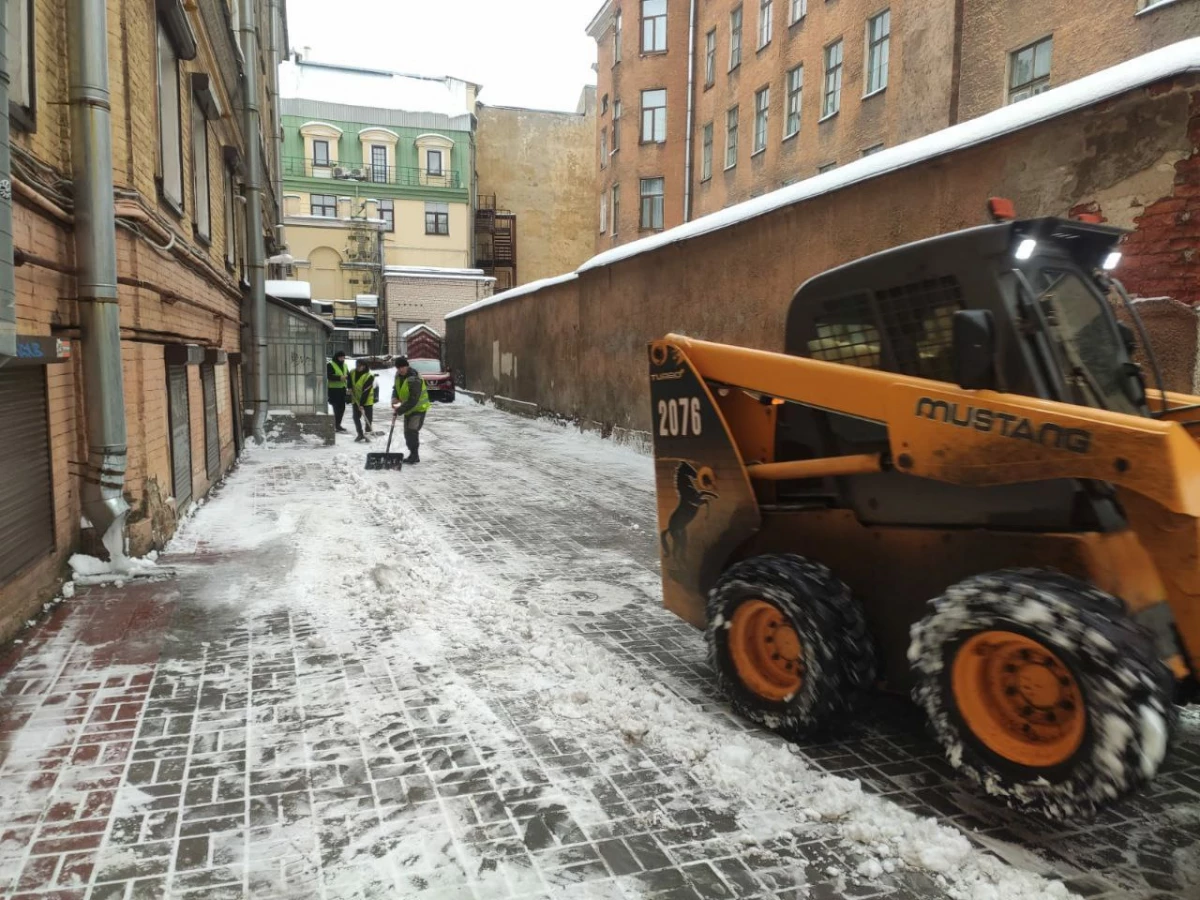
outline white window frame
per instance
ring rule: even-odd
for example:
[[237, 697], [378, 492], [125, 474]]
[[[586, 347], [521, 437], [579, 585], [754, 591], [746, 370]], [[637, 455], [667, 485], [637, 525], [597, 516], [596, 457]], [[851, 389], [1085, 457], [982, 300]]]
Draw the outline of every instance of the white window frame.
[[613, 102], [612, 127], [612, 137], [610, 155], [617, 153], [620, 148], [620, 127], [622, 108], [621, 100], [616, 98]]
[[622, 58], [622, 51], [621, 47], [622, 39], [622, 9], [617, 9], [615, 15], [614, 20], [613, 43], [613, 65], [620, 63]]
[[704, 84], [705, 88], [713, 86], [715, 82], [716, 66], [716, 41], [717, 29], [713, 28], [706, 35], [705, 66], [705, 79]]
[[824, 73], [822, 99], [822, 113], [820, 121], [825, 121], [837, 115], [840, 111], [844, 54], [844, 41], [841, 38], [825, 46], [823, 53], [824, 65]]
[[607, 128], [602, 128], [600, 134], [600, 169], [607, 168], [608, 162], [608, 133]]
[[760, 0], [759, 11], [758, 50], [761, 50], [770, 44], [773, 36], [773, 0]]
[[833, 170], [838, 167], [836, 162], [828, 162], [817, 167], [817, 174], [822, 174]]
[[742, 57], [742, 39], [744, 20], [743, 6], [739, 5], [730, 12], [730, 54], [729, 71], [733, 71], [741, 65]]
[[[641, 102], [642, 118], [640, 136], [640, 144], [658, 144], [665, 143], [667, 136], [667, 88], [655, 88], [641, 91]], [[647, 94], [662, 94], [662, 106], [646, 106]]]
[[158, 101], [159, 161], [160, 165], [159, 182], [161, 196], [178, 212], [182, 212], [184, 207], [182, 136], [182, 106], [180, 68], [177, 53], [165, 26], [159, 19], [156, 23], [157, 31], [156, 76]]
[[10, 81], [9, 89], [10, 121], [17, 129], [31, 132], [36, 129], [36, 69], [35, 65], [36, 43], [35, 38], [36, 18], [33, 12], [33, 0], [4, 0], [7, 5], [6, 23], [7, 27], [6, 55]]
[[[890, 46], [890, 9], [886, 9], [868, 18], [866, 23], [865, 38], [866, 45], [865, 52], [866, 65], [864, 98], [873, 96], [886, 90], [889, 78]], [[872, 33], [873, 26], [882, 20], [884, 31], [874, 39]]]
[[[1005, 98], [1008, 105], [1042, 93], [1050, 88], [1053, 63], [1053, 34], [1051, 33], [1012, 51], [1008, 55]], [[1030, 65], [1032, 75], [1031, 79], [1016, 87], [1012, 82], [1014, 67], [1019, 56], [1028, 51], [1032, 54]], [[1037, 48], [1049, 43], [1049, 63], [1045, 75], [1037, 76]], [[1022, 93], [1022, 96], [1014, 96], [1015, 93]]]
[[236, 195], [234, 173], [228, 165], [223, 165], [224, 192], [225, 262], [231, 271], [236, 263], [236, 216], [237, 194]]
[[739, 135], [739, 117], [740, 113], [739, 106], [735, 105], [726, 111], [726, 127], [725, 172], [735, 167], [737, 162]]
[[791, 138], [800, 132], [803, 103], [802, 91], [803, 87], [804, 67], [802, 63], [789, 70], [785, 75], [786, 97], [784, 132], [784, 140]]
[[[639, 179], [639, 230], [648, 231], [662, 231], [665, 226], [665, 178], [660, 176]], [[646, 193], [646, 186], [656, 182], [658, 186], [658, 193]], [[650, 204], [650, 223], [647, 225], [647, 200]]]
[[608, 228], [608, 222], [607, 218], [608, 212], [608, 198], [607, 191], [601, 193], [599, 212], [599, 233], [604, 234]]
[[860, 155], [863, 157], [871, 156], [885, 149], [885, 143], [880, 142], [862, 150]]
[[[425, 201], [425, 234], [436, 236], [449, 236], [450, 232], [449, 225], [449, 204], [444, 202]], [[434, 230], [430, 230], [430, 215], [434, 216]], [[444, 231], [441, 227], [444, 222]]]
[[702, 129], [702, 152], [701, 183], [710, 180], [712, 176], [714, 125], [713, 121], [704, 125]]
[[[640, 0], [641, 22], [642, 26], [641, 43], [641, 50], [642, 54], [662, 53], [667, 51], [667, 0]], [[646, 15], [646, 3], [661, 3], [661, 12], [650, 16]]]
[[611, 191], [611, 233], [614, 237], [618, 234], [620, 203], [620, 184], [613, 184]]
[[795, 24], [805, 17], [807, 13], [807, 0], [791, 0], [790, 7], [790, 15], [789, 24]]
[[193, 91], [191, 97], [191, 151], [193, 202], [193, 231], [198, 238], [206, 242], [211, 241], [211, 202], [208, 134], [208, 122], [197, 96]]
[[769, 125], [770, 87], [766, 86], [755, 92], [755, 120], [752, 157], [766, 150]]

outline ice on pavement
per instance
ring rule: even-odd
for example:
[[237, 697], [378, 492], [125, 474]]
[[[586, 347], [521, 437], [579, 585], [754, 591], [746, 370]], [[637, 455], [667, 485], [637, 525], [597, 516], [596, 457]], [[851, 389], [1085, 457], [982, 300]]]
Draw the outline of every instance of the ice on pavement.
[[[361, 452], [347, 453], [341, 447], [327, 450], [254, 450], [220, 495], [185, 524], [172, 549], [186, 550], [202, 540], [210, 551], [234, 552], [261, 548], [275, 542], [294, 551], [293, 567], [280, 589], [251, 593], [231, 584], [211, 596], [215, 614], [225, 602], [250, 618], [271, 613], [282, 601], [318, 624], [319, 646], [351, 648], [382, 625], [390, 648], [423, 670], [436, 671], [443, 705], [467, 731], [503, 738], [503, 725], [492, 710], [494, 698], [528, 690], [540, 695], [544, 724], [557, 736], [583, 741], [616, 736], [669, 755], [738, 817], [741, 841], [753, 844], [805, 829], [824, 829], [854, 850], [858, 877], [880, 877], [897, 870], [918, 870], [931, 876], [952, 896], [977, 900], [1067, 897], [1064, 886], [1011, 866], [973, 846], [958, 829], [914, 814], [864, 790], [860, 782], [821, 773], [792, 748], [766, 735], [742, 730], [683, 698], [665, 680], [649, 681], [634, 663], [587, 639], [545, 604], [514, 599], [521, 571], [498, 575], [458, 553], [445, 526], [430, 518], [405, 490], [405, 479], [443, 479], [446, 492], [460, 490], [452, 467], [426, 463], [399, 473], [365, 473]], [[637, 486], [651, 503], [652, 462], [646, 457], [560, 426], [542, 422], [546, 446], [618, 481]], [[462, 401], [452, 410], [436, 407], [424, 434], [433, 461], [439, 441], [438, 416], [473, 417], [477, 427], [455, 431], [455, 452], [473, 452], [466, 434], [504, 426], [503, 414]], [[337, 483], [344, 488], [333, 504], [324, 493], [316, 508], [303, 490], [265, 500], [255, 488], [265, 476], [286, 470], [290, 479]], [[354, 711], [360, 729], [381, 728], [391, 713], [362, 696]], [[413, 845], [413, 850], [432, 870], [439, 849]]]

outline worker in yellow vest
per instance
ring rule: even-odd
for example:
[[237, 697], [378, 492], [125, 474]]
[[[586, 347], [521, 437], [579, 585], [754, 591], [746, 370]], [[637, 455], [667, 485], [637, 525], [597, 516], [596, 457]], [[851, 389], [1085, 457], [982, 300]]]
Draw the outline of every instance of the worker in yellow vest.
[[409, 456], [404, 459], [405, 463], [414, 464], [419, 462], [419, 433], [431, 404], [426, 384], [418, 372], [410, 366], [407, 358], [403, 356], [396, 358], [396, 375], [393, 392], [392, 407], [396, 416], [404, 415], [404, 434]]
[[[378, 391], [374, 376], [365, 359], [358, 359], [354, 370], [350, 376], [350, 392], [353, 405], [353, 419], [357, 433], [356, 442], [367, 442], [372, 429], [373, 407], [377, 399]], [[363, 425], [365, 418], [365, 432]]]
[[346, 406], [348, 375], [348, 369], [345, 358], [346, 354], [342, 351], [337, 351], [327, 365], [328, 397], [328, 402], [333, 409], [335, 421], [335, 430], [340, 433], [348, 433], [346, 428], [341, 427]]

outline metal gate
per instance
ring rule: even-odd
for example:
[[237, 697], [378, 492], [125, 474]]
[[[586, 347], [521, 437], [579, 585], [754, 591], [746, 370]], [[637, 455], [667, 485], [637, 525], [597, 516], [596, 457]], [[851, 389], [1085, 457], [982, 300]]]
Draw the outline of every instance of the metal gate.
[[176, 502], [176, 510], [181, 513], [192, 497], [191, 444], [187, 366], [168, 366], [169, 417], [170, 421], [173, 479], [173, 489]]
[[200, 369], [205, 420], [205, 437], [206, 471], [210, 481], [218, 475], [220, 466], [220, 446], [215, 373], [214, 365], [204, 364]]
[[53, 551], [55, 543], [53, 493], [52, 489], [45, 366], [0, 370], [0, 422], [6, 423], [4, 438], [0, 444], [0, 584], [29, 564]]

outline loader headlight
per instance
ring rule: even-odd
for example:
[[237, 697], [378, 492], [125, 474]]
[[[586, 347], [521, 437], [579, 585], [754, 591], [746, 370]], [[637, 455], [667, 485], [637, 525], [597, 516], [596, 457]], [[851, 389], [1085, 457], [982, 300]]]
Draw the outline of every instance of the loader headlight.
[[1015, 258], [1019, 260], [1026, 260], [1031, 257], [1036, 247], [1037, 242], [1033, 239], [1024, 239], [1019, 244], [1015, 252]]
[[1105, 270], [1112, 270], [1116, 268], [1120, 261], [1121, 257], [1121, 252], [1112, 252], [1107, 255], [1101, 267]]

